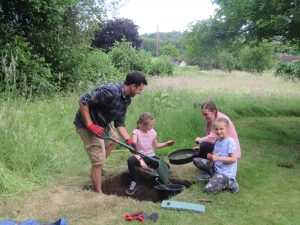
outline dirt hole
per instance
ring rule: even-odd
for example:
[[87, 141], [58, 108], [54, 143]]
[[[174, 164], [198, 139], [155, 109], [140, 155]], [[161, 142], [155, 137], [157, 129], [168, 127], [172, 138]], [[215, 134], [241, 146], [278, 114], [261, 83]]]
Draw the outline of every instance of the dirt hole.
[[[111, 194], [119, 196], [130, 197], [142, 201], [147, 201], [158, 202], [167, 199], [166, 195], [158, 192], [153, 186], [158, 185], [153, 176], [148, 176], [141, 174], [138, 181], [139, 187], [137, 191], [131, 196], [126, 195], [125, 191], [129, 187], [130, 183], [129, 172], [125, 172], [105, 179], [102, 184], [102, 189], [103, 193], [110, 195]], [[186, 180], [180, 180], [170, 179], [170, 183], [183, 185], [187, 188], [193, 184]], [[169, 197], [177, 193], [174, 192], [168, 192], [168, 194], [172, 194]]]

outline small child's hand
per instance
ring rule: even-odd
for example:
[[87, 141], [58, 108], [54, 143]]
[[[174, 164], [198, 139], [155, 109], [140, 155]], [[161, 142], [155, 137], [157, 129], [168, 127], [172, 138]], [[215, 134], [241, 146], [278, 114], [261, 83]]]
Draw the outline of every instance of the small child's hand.
[[170, 140], [166, 142], [168, 146], [172, 146], [175, 142], [172, 140]]
[[145, 171], [148, 167], [144, 160], [142, 159], [141, 158], [140, 163], [141, 166]]
[[216, 155], [209, 153], [207, 155], [207, 159], [209, 159], [213, 161], [214, 162], [218, 160]]
[[213, 154], [209, 153], [207, 155], [207, 159], [213, 160]]

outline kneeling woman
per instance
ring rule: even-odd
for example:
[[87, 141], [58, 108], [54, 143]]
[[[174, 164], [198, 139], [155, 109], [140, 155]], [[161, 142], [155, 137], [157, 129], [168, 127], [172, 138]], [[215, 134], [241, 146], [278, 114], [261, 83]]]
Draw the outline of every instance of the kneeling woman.
[[194, 148], [194, 150], [198, 151], [197, 157], [207, 159], [207, 155], [208, 153], [212, 153], [214, 146], [214, 144], [218, 138], [218, 137], [213, 128], [213, 122], [218, 118], [224, 118], [228, 120], [228, 136], [234, 139], [236, 143], [237, 147], [237, 157], [240, 158], [241, 156], [239, 139], [234, 125], [228, 116], [227, 116], [221, 112], [218, 112], [217, 108], [214, 102], [213, 101], [209, 101], [204, 103], [201, 105], [201, 112], [203, 117], [206, 121], [206, 125], [205, 130], [206, 136], [202, 137], [196, 137], [195, 142], [200, 145]]
[[[221, 112], [218, 111], [216, 106], [213, 101], [209, 101], [205, 102], [201, 105], [201, 112], [203, 117], [206, 121], [206, 125], [205, 130], [206, 136], [202, 137], [198, 137], [194, 140], [198, 144], [200, 144], [196, 147], [194, 147], [194, 150], [197, 151], [197, 155], [193, 162], [197, 168], [202, 169], [200, 165], [202, 160], [203, 159], [207, 159], [209, 153], [213, 153], [214, 145], [218, 138], [218, 136], [213, 128], [213, 122], [219, 118], [223, 118], [228, 121], [227, 130], [228, 136], [232, 138], [235, 142], [236, 146], [236, 154], [238, 159], [240, 159], [241, 155], [240, 145], [237, 133], [234, 125], [230, 118]], [[205, 172], [197, 176], [197, 180], [206, 180], [210, 178], [210, 175]], [[235, 190], [237, 185], [234, 178], [231, 183], [230, 187], [233, 187], [229, 189]]]

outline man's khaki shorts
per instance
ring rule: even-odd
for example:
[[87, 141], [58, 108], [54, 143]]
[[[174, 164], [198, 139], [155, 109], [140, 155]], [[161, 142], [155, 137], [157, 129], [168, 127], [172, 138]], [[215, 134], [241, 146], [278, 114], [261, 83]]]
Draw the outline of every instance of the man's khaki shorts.
[[[109, 140], [104, 140], [100, 138], [96, 137], [96, 135], [92, 133], [88, 130], [84, 128], [80, 127], [76, 127], [77, 132], [80, 136], [82, 140], [86, 151], [93, 166], [94, 165], [103, 165], [105, 161], [106, 157], [106, 150], [110, 145], [115, 144], [115, 143]], [[116, 133], [111, 127], [110, 132], [110, 136], [114, 138], [115, 139], [119, 139]]]

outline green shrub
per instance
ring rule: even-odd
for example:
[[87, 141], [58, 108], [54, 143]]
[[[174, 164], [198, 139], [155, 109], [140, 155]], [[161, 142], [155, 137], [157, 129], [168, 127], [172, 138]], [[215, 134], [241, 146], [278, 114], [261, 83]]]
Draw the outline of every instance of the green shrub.
[[92, 83], [101, 83], [114, 81], [119, 80], [121, 73], [114, 66], [107, 55], [107, 54], [100, 50], [96, 49], [91, 51], [87, 51], [84, 49], [80, 50], [76, 49], [69, 52], [68, 57], [64, 61], [64, 73], [55, 74], [52, 79], [53, 83], [59, 86], [60, 90], [72, 90], [80, 88], [84, 88]]
[[240, 57], [240, 61], [242, 69], [248, 71], [256, 73], [260, 73], [264, 72], [264, 71], [272, 68], [273, 64], [274, 54], [272, 50], [272, 46], [269, 44], [261, 44], [261, 45], [253, 47], [248, 46], [242, 49], [241, 52]]
[[159, 56], [161, 57], [157, 58], [149, 65], [148, 70], [148, 74], [151, 75], [171, 75], [173, 74], [174, 66], [173, 62], [168, 57], [164, 56]]
[[218, 61], [215, 55], [211, 56], [212, 55], [208, 54], [204, 56], [194, 57], [189, 57], [187, 61], [189, 65], [196, 65], [202, 70], [210, 70], [214, 68], [219, 68]]
[[289, 80], [300, 80], [300, 61], [296, 61], [298, 62], [288, 62], [290, 63], [279, 62], [276, 64], [275, 71], [275, 76], [281, 76]]
[[152, 58], [151, 53], [147, 52], [143, 50], [139, 51], [138, 50], [137, 57], [138, 57], [137, 62], [143, 65], [141, 66], [143, 67], [141, 71], [146, 74], [148, 74], [148, 69], [149, 67], [152, 63]]
[[94, 49], [86, 54], [74, 72], [74, 76], [76, 76], [78, 81], [82, 82], [93, 83], [100, 83], [117, 81], [122, 78], [124, 78], [120, 76], [122, 75], [110, 60], [107, 54], [100, 50], [96, 49]]
[[225, 51], [222, 51], [219, 55], [219, 61], [220, 69], [227, 71], [230, 73], [236, 66], [236, 60], [233, 55], [229, 52]]
[[51, 82], [51, 72], [49, 66], [45, 63], [45, 59], [33, 53], [32, 48], [29, 43], [23, 38], [19, 36], [15, 36], [10, 43], [7, 43], [1, 51], [0, 85], [0, 92], [12, 93], [19, 94], [23, 95], [27, 97], [33, 94], [37, 95], [44, 94], [52, 93], [55, 89]]
[[179, 51], [176, 47], [175, 45], [168, 44], [163, 46], [160, 49], [160, 54], [163, 55], [171, 57], [178, 57], [179, 55]]
[[127, 73], [134, 70], [145, 72], [147, 71], [147, 67], [150, 62], [151, 62], [151, 58], [150, 54], [143, 51], [139, 52], [134, 48], [132, 46], [129, 42], [121, 41], [123, 42], [116, 42], [108, 54], [109, 58], [114, 66], [122, 73]]
[[148, 64], [152, 64], [150, 54], [143, 51], [139, 52], [134, 49], [129, 43], [124, 42], [116, 43], [110, 54], [107, 54], [98, 49], [90, 50], [86, 48], [66, 49], [59, 57], [55, 70], [51, 70], [43, 58], [33, 53], [30, 43], [26, 42], [24, 38], [16, 36], [11, 42], [5, 45], [1, 52], [2, 53], [0, 71], [0, 92], [19, 94], [29, 97], [34, 95], [51, 94], [60, 91], [74, 90], [80, 88], [84, 88], [92, 83], [100, 84], [106, 82], [110, 82], [123, 80], [125, 74], [133, 70], [139, 70], [147, 73]]

